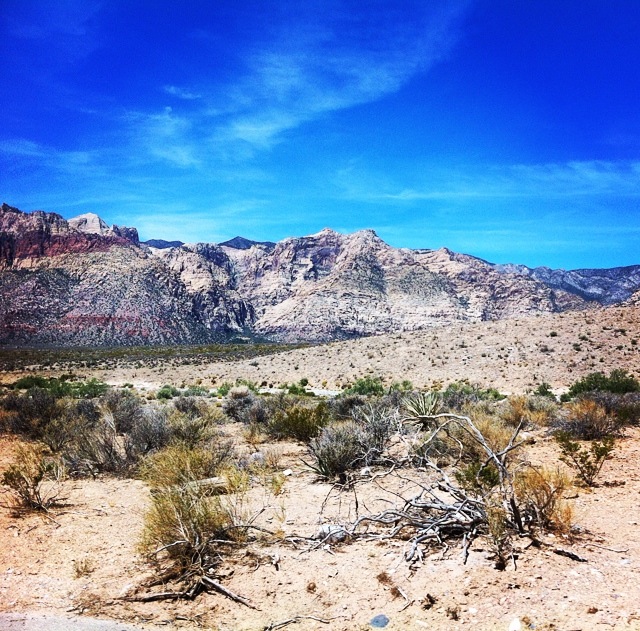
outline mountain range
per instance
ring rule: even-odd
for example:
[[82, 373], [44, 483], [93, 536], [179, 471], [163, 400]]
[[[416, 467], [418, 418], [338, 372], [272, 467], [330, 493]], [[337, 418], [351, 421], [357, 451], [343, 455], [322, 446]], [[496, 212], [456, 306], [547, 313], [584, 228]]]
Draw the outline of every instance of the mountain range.
[[156, 240], [140, 242], [137, 229], [107, 224], [92, 212], [67, 221], [58, 214], [39, 211], [26, 213], [4, 203], [0, 209], [0, 345], [90, 346], [199, 343], [244, 339], [320, 342], [398, 331], [417, 330], [464, 321], [494, 320], [550, 312], [559, 312], [639, 300], [640, 266], [598, 270], [586, 269], [569, 271], [494, 264], [444, 248], [415, 250], [390, 247], [370, 229], [344, 235], [329, 229], [308, 236], [261, 243], [238, 237], [219, 244]]

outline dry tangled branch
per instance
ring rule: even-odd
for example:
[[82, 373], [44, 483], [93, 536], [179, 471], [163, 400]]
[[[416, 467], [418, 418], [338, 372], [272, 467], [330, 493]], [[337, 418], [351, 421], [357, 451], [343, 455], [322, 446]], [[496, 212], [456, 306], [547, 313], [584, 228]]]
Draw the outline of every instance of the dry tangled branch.
[[[428, 480], [417, 484], [420, 488], [418, 494], [404, 500], [403, 505], [374, 515], [360, 516], [348, 530], [353, 537], [371, 536], [389, 538], [410, 532], [409, 546], [405, 554], [407, 561], [422, 557], [421, 544], [436, 544], [447, 548], [449, 539], [461, 540], [465, 562], [470, 544], [478, 535], [489, 535], [493, 540], [496, 556], [502, 565], [508, 549], [507, 533], [524, 534], [525, 528], [514, 487], [511, 454], [525, 442], [517, 440], [523, 425], [521, 422], [501, 449], [490, 445], [488, 440], [469, 417], [455, 414], [443, 413], [439, 414], [423, 414], [407, 417], [402, 420], [430, 429], [421, 446], [422, 453], [427, 455], [423, 460], [424, 469], [430, 473]], [[465, 468], [454, 470], [452, 475], [429, 456], [431, 445], [444, 441], [456, 447], [458, 454], [455, 463], [459, 463], [469, 446], [474, 447], [480, 455], [478, 460]], [[430, 401], [422, 402], [420, 407], [430, 407]]]

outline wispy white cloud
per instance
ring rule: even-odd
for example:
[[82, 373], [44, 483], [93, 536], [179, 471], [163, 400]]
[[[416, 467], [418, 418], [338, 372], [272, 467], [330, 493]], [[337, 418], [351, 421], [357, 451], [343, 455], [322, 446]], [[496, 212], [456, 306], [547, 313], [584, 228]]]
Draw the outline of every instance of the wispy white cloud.
[[138, 151], [142, 149], [144, 153], [137, 153], [137, 159], [142, 162], [151, 159], [163, 161], [181, 168], [197, 167], [201, 164], [201, 160], [198, 156], [198, 144], [192, 136], [193, 122], [189, 117], [176, 115], [171, 107], [165, 107], [162, 112], [147, 114], [140, 112], [128, 112], [124, 119], [128, 124], [133, 149]]
[[398, 90], [417, 73], [426, 71], [449, 51], [456, 38], [455, 24], [465, 4], [460, 2], [433, 9], [419, 3], [410, 4], [403, 19], [388, 20], [387, 12], [375, 7], [368, 7], [359, 16], [365, 23], [355, 23], [352, 15], [349, 20], [319, 16], [314, 26], [290, 24], [277, 37], [249, 55], [247, 61], [248, 73], [227, 89], [229, 118], [216, 129], [215, 140], [246, 142], [263, 150], [282, 140], [282, 133], [332, 112], [375, 101]]
[[334, 182], [341, 198], [361, 202], [401, 204], [432, 200], [450, 202], [489, 199], [524, 198], [577, 198], [589, 196], [640, 196], [640, 161], [572, 161], [565, 163], [501, 165], [488, 166], [481, 171], [476, 167], [449, 169], [424, 169], [423, 173], [413, 173], [408, 176], [409, 183], [390, 181], [388, 176], [379, 176], [352, 164], [336, 172]]
[[40, 165], [60, 171], [73, 171], [78, 168], [85, 168], [95, 163], [97, 152], [81, 151], [60, 151], [42, 144], [26, 139], [19, 138], [0, 141], [0, 153], [10, 157], [36, 161]]
[[197, 100], [202, 98], [202, 95], [184, 89], [177, 86], [171, 85], [163, 85], [163, 91], [168, 94], [176, 97], [180, 99], [189, 101], [192, 100]]

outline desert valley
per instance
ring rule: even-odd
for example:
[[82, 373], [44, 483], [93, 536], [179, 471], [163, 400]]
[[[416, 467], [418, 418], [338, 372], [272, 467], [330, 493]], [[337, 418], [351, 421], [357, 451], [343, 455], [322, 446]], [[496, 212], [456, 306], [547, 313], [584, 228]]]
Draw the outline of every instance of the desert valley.
[[94, 215], [67, 220], [51, 213], [24, 213], [4, 204], [0, 218], [0, 334], [0, 468], [4, 481], [0, 519], [0, 625], [16, 629], [103, 619], [146, 629], [504, 629], [640, 629], [640, 542], [637, 513], [640, 490], [640, 346], [639, 268], [563, 271], [495, 265], [446, 250], [396, 250], [369, 231], [344, 236], [330, 230], [275, 244], [238, 238], [227, 244], [140, 243], [135, 229], [107, 225]]

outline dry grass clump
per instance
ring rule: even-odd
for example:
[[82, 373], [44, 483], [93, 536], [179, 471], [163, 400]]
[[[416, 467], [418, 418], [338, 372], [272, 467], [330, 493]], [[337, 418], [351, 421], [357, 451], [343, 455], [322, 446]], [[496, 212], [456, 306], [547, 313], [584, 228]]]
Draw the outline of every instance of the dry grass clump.
[[303, 442], [308, 442], [313, 438], [317, 437], [323, 427], [329, 423], [331, 417], [326, 403], [322, 402], [312, 407], [300, 404], [294, 405], [284, 410], [277, 410], [266, 426], [266, 430], [269, 435], [277, 439], [290, 438]]
[[2, 483], [9, 488], [12, 496], [12, 509], [17, 510], [24, 509], [46, 511], [51, 507], [62, 501], [61, 494], [61, 484], [65, 476], [65, 468], [60, 459], [47, 456], [42, 445], [20, 445], [17, 449], [13, 463], [3, 472]]
[[530, 466], [519, 470], [516, 474], [514, 482], [516, 493], [524, 519], [533, 525], [544, 529], [564, 534], [570, 534], [573, 524], [573, 507], [562, 497], [571, 486], [571, 481], [566, 473], [557, 468], [535, 468]]
[[503, 422], [509, 427], [514, 428], [522, 423], [524, 427], [532, 426], [535, 427], [542, 427], [549, 426], [556, 418], [559, 412], [559, 408], [555, 401], [548, 397], [540, 396], [536, 396], [519, 395], [509, 397], [499, 405], [498, 413]]
[[566, 418], [562, 424], [562, 429], [570, 434], [574, 437], [583, 440], [588, 440], [601, 439], [615, 434], [620, 430], [620, 425], [614, 415], [609, 414], [605, 408], [593, 400], [585, 398], [568, 404]]
[[220, 442], [216, 448], [211, 445], [206, 448], [202, 447], [190, 448], [182, 444], [172, 445], [150, 456], [142, 463], [140, 471], [141, 477], [154, 489], [170, 488], [174, 486], [179, 486], [216, 476], [229, 465], [235, 455], [231, 442]]

